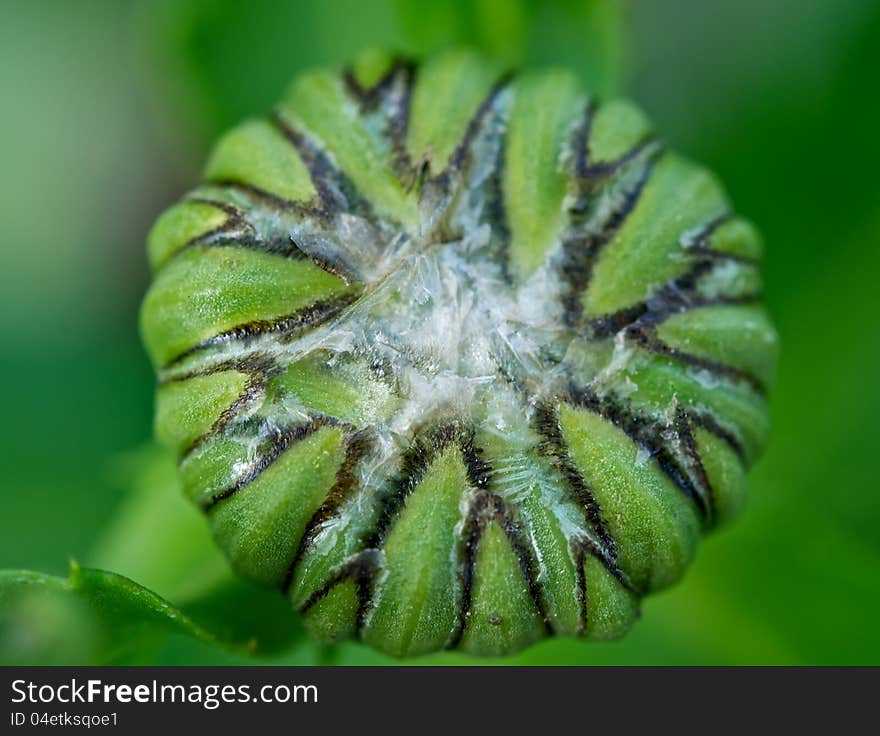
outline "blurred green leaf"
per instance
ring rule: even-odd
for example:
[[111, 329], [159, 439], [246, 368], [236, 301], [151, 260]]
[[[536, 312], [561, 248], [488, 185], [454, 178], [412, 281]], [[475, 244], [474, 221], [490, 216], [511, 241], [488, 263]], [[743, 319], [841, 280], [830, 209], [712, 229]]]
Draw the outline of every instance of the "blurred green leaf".
[[[106, 664], [138, 661], [153, 652], [163, 637], [171, 633], [181, 633], [212, 644], [220, 644], [221, 640], [163, 599], [129, 579], [105, 571], [83, 568], [73, 563], [68, 579], [27, 571], [0, 571], [0, 660], [5, 664]], [[230, 641], [226, 645], [245, 648], [249, 643]]]
[[97, 569], [83, 568], [73, 562], [68, 579], [31, 571], [0, 570], [0, 664], [129, 664], [161, 661], [161, 653], [168, 648], [168, 638], [183, 636], [201, 645], [200, 651], [219, 649], [213, 657], [219, 663], [240, 663], [254, 656], [262, 657], [287, 649], [304, 636], [302, 627], [281, 596], [231, 579], [186, 607], [177, 607], [146, 588], [123, 576]]

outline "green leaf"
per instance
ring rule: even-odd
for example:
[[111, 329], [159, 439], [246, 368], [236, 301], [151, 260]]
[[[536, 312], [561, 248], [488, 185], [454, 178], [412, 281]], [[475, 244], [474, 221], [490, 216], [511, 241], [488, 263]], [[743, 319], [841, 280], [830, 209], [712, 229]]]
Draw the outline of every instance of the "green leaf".
[[[212, 644], [222, 644], [220, 639], [162, 598], [127, 578], [104, 571], [81, 567], [73, 562], [68, 579], [30, 571], [1, 571], [0, 577], [0, 660], [5, 664], [107, 664], [131, 661], [150, 652], [170, 633], [181, 633]], [[229, 640], [225, 645], [247, 650], [248, 643]]]
[[268, 654], [290, 646], [292, 632], [299, 636], [302, 627], [282, 597], [235, 581], [219, 586], [209, 595], [184, 608], [177, 607], [148, 589], [121, 575], [72, 563], [68, 579], [32, 571], [0, 570], [0, 663], [17, 665], [84, 664], [103, 665], [154, 661], [171, 636], [182, 636], [221, 650], [237, 658]]

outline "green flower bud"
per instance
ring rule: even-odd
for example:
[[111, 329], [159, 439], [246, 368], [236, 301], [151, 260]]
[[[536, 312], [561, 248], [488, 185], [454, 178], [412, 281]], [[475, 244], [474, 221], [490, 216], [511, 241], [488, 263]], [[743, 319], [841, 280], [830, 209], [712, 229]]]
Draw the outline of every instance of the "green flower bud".
[[745, 472], [767, 442], [767, 397], [777, 352], [777, 336], [760, 303], [760, 239], [752, 226], [733, 215], [727, 197], [713, 174], [664, 148], [640, 111], [626, 101], [597, 102], [564, 70], [509, 75], [471, 53], [453, 50], [417, 66], [374, 54], [345, 72], [316, 71], [299, 76], [271, 117], [243, 124], [219, 141], [206, 168], [204, 183], [160, 217], [148, 240], [155, 277], [141, 311], [143, 337], [159, 374], [157, 435], [178, 454], [185, 492], [208, 516], [218, 542], [239, 574], [282, 590], [316, 635], [330, 641], [353, 636], [398, 657], [454, 647], [480, 655], [508, 654], [551, 634], [606, 639], [622, 635], [635, 620], [641, 596], [676, 582], [692, 558], [700, 533], [734, 516], [742, 504]]

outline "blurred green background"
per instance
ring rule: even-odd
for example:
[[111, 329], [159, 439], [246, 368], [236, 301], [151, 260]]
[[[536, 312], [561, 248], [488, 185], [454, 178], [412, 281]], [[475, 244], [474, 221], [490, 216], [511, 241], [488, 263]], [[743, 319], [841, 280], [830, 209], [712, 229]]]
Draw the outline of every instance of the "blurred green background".
[[[622, 642], [596, 645], [560, 640], [539, 645], [511, 661], [533, 664], [880, 664], [880, 474], [877, 469], [880, 407], [880, 182], [880, 2], [873, 0], [631, 0], [476, 0], [315, 0], [311, 2], [192, 0], [125, 2], [118, 0], [4, 0], [0, 5], [0, 249], [0, 407], [0, 566], [66, 575], [70, 558], [130, 575], [204, 621], [218, 616], [226, 628], [275, 627], [259, 636], [278, 643], [257, 662], [361, 664], [390, 661], [354, 643], [330, 649], [284, 636], [298, 624], [272, 596], [223, 583], [226, 574], [195, 511], [177, 497], [169, 461], [150, 446], [153, 377], [136, 331], [136, 314], [148, 277], [142, 242], [154, 216], [195, 182], [208, 145], [219, 132], [246, 116], [266, 111], [295, 72], [307, 65], [342, 62], [367, 46], [385, 46], [417, 54], [451, 43], [473, 44], [511, 64], [563, 64], [574, 67], [594, 91], [635, 97], [670, 144], [718, 171], [739, 211], [758, 223], [766, 237], [766, 298], [783, 339], [783, 353], [773, 408], [773, 442], [753, 473], [748, 510], [737, 524], [707, 540], [682, 585], [645, 602], [642, 620]], [[62, 597], [50, 600], [0, 594], [0, 660], [42, 662], [236, 663], [245, 656], [176, 634], [125, 631], [125, 640], [151, 642], [110, 653], [88, 611]], [[423, 661], [462, 664], [464, 656], [443, 653]]]

